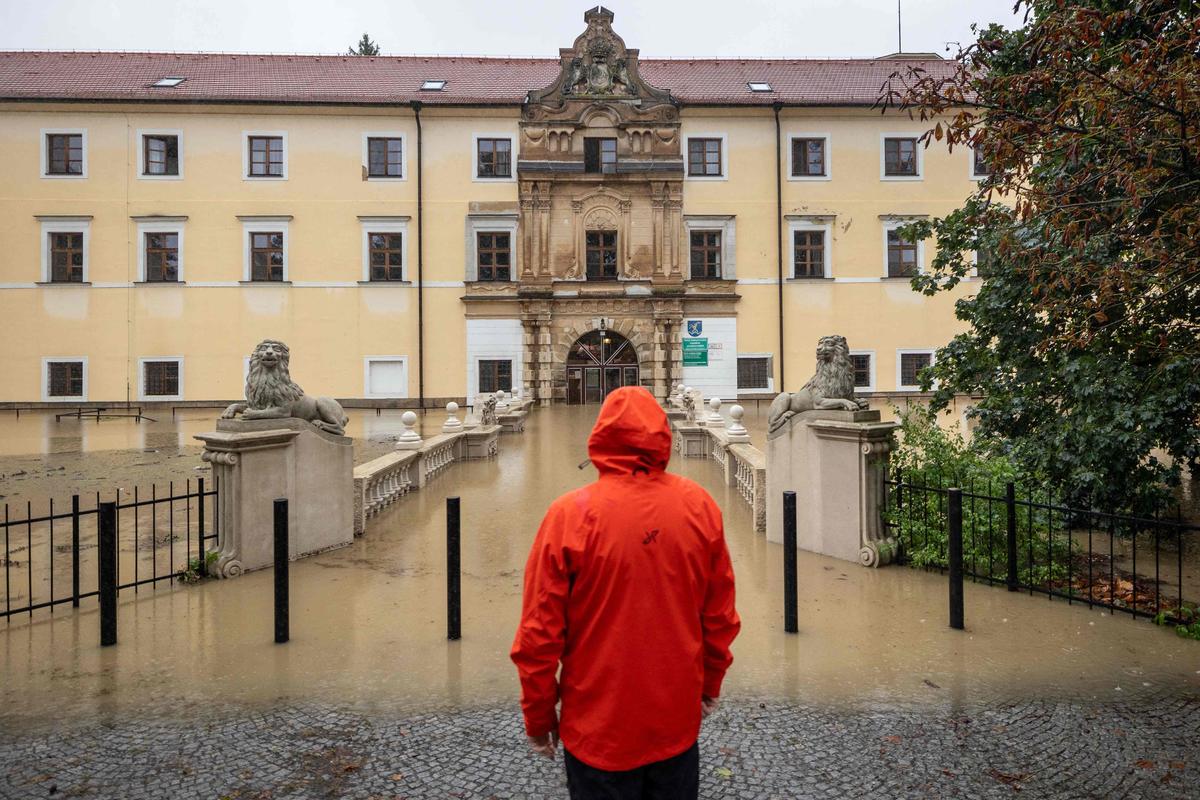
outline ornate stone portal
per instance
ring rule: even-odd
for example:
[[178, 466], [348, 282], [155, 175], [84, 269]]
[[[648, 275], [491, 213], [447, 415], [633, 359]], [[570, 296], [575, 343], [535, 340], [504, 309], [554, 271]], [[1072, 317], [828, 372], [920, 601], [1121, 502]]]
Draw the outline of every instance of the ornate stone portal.
[[613, 13], [601, 6], [585, 13], [586, 29], [569, 48], [560, 49], [560, 73], [549, 86], [531, 91], [522, 110], [517, 168], [519, 194], [517, 260], [513, 284], [468, 283], [464, 300], [469, 318], [520, 318], [524, 329], [524, 370], [526, 395], [543, 404], [568, 399], [566, 359], [579, 338], [593, 330], [611, 330], [630, 340], [638, 356], [637, 371], [598, 372], [604, 391], [633, 379], [663, 401], [682, 374], [681, 324], [685, 316], [734, 316], [735, 281], [690, 281], [682, 213], [684, 162], [681, 146], [679, 107], [668, 90], [649, 85], [639, 74], [638, 55], [612, 29]]

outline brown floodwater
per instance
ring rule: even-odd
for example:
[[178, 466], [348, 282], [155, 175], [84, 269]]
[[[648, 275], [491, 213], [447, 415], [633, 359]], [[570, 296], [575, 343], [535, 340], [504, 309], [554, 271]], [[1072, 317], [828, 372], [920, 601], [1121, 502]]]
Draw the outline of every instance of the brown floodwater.
[[[556, 496], [594, 478], [593, 469], [579, 470], [596, 407], [534, 409], [523, 435], [504, 435], [499, 457], [453, 465], [427, 487], [391, 506], [350, 547], [295, 562], [291, 569], [291, 643], [276, 646], [272, 640], [272, 573], [269, 569], [230, 580], [121, 593], [118, 646], [99, 648], [95, 600], [0, 623], [0, 719], [7, 726], [129, 714], [182, 713], [214, 702], [318, 701], [354, 707], [408, 711], [516, 702], [519, 683], [507, 656], [519, 612], [523, 562], [546, 505]], [[712, 461], [673, 459], [670, 468], [703, 484], [723, 508], [744, 629], [736, 642], [725, 694], [860, 706], [924, 704], [960, 708], [1037, 696], [1091, 701], [1126, 700], [1146, 691], [1181, 693], [1200, 691], [1200, 646], [1144, 621], [972, 583], [966, 586], [966, 632], [947, 628], [947, 578], [902, 566], [874, 570], [803, 552], [799, 560], [800, 634], [782, 632], [782, 548], [754, 532], [748, 508]], [[211, 427], [212, 412], [193, 410], [173, 423], [70, 423], [118, 430], [44, 434], [53, 423], [25, 414], [1, 422], [30, 428], [8, 439], [9, 453], [0, 458], [0, 493], [36, 503], [86, 486], [145, 485], [151, 479], [204, 475], [191, 434]], [[445, 497], [461, 496], [463, 526], [463, 640], [450, 644], [445, 638]], [[352, 412], [358, 463], [387, 451], [400, 429], [399, 412]], [[746, 421], [761, 446], [764, 410], [748, 413]], [[430, 413], [421, 421], [427, 432], [439, 429], [444, 413]], [[11, 440], [31, 443], [23, 452]]]

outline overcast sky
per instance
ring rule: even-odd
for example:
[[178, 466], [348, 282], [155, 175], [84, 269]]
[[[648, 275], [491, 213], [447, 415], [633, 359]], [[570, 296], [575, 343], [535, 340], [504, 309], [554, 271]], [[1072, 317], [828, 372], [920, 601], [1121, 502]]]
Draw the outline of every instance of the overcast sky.
[[[0, 0], [0, 49], [221, 51], [300, 53], [342, 53], [367, 30], [387, 54], [459, 54], [556, 56], [583, 28], [582, 15], [589, 4], [562, 0], [249, 0]], [[630, 47], [639, 47], [644, 57], [872, 57], [897, 50], [896, 0], [614, 0], [605, 4], [616, 13], [614, 27]], [[943, 52], [947, 43], [969, 40], [971, 23], [997, 21], [1013, 26], [1012, 0], [902, 0], [904, 50]]]

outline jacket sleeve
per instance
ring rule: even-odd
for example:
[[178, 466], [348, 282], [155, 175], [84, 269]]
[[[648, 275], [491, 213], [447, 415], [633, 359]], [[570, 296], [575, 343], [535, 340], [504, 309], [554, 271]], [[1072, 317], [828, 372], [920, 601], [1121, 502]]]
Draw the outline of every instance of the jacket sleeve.
[[556, 678], [559, 662], [565, 643], [566, 604], [569, 591], [569, 577], [562, 544], [564, 529], [564, 510], [556, 504], [549, 510], [540, 527], [526, 565], [525, 572], [522, 615], [510, 655], [517, 668], [521, 684], [521, 703], [528, 736], [539, 736], [557, 728], [558, 683]]
[[740, 630], [741, 623], [735, 607], [735, 590], [733, 570], [725, 540], [720, 511], [714, 504], [711, 513], [715, 519], [716, 535], [713, 541], [710, 576], [705, 596], [702, 617], [704, 667], [703, 696], [715, 698], [719, 696], [724, 677], [733, 660], [730, 645]]

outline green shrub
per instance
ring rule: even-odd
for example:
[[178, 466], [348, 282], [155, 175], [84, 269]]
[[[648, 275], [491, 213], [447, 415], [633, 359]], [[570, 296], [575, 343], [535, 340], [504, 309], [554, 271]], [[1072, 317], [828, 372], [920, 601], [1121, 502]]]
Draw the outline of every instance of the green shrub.
[[[1007, 532], [1005, 490], [1007, 482], [1015, 483], [1017, 501], [1048, 502], [1048, 492], [1035, 488], [1038, 483], [1019, 473], [1011, 460], [965, 441], [957, 425], [947, 428], [939, 426], [933, 412], [916, 406], [900, 414], [899, 448], [891, 456], [891, 479], [899, 478], [906, 485], [899, 498], [896, 487], [891, 487], [886, 516], [909, 561], [914, 566], [944, 568], [948, 566], [948, 501], [945, 491], [924, 491], [924, 486], [933, 489], [959, 488], [963, 490], [963, 553], [966, 572], [1003, 581], [1007, 570]], [[1018, 575], [1022, 583], [1037, 585], [1062, 582], [1067, 574], [1067, 535], [1051, 536], [1053, 519], [1046, 511], [1018, 504], [1016, 516]]]

